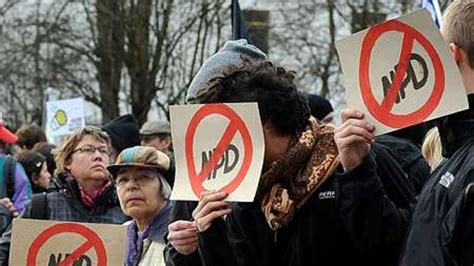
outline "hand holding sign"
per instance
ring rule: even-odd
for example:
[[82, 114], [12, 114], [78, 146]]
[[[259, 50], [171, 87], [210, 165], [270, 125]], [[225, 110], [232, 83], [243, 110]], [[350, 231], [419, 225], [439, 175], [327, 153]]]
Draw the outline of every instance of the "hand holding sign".
[[374, 135], [372, 133], [375, 128], [364, 119], [364, 116], [361, 112], [354, 109], [345, 109], [341, 114], [343, 124], [337, 127], [335, 131], [334, 139], [338, 148], [340, 161], [345, 171], [350, 171], [359, 165], [368, 154], [370, 150], [370, 143], [372, 143], [374, 139]]
[[169, 232], [167, 237], [169, 241], [176, 250], [180, 253], [186, 255], [193, 253], [197, 250], [197, 234], [196, 230], [197, 230], [195, 221], [178, 220], [170, 224], [168, 227]]
[[171, 120], [172, 136], [174, 144], [177, 169], [176, 174], [176, 179], [171, 199], [176, 200], [198, 200], [202, 192], [215, 190], [224, 191], [230, 195], [225, 200], [232, 201], [253, 201], [255, 194], [263, 162], [264, 147], [263, 132], [256, 103], [240, 103], [238, 104], [218, 104], [175, 106], [171, 106]]
[[[448, 48], [426, 10], [421, 10], [397, 19], [386, 21], [345, 39], [337, 41], [336, 45], [344, 74], [347, 102], [350, 107], [356, 108], [364, 112], [368, 121], [376, 126], [376, 135], [381, 134], [409, 126], [462, 110], [467, 109], [467, 100], [462, 80]], [[360, 51], [355, 57], [353, 51]], [[396, 53], [386, 53], [390, 50]]]
[[197, 228], [200, 233], [208, 229], [214, 219], [221, 218], [230, 213], [231, 211], [228, 207], [229, 203], [222, 201], [229, 195], [225, 192], [211, 191], [205, 191], [201, 193], [199, 203], [195, 210], [193, 212], [193, 217], [196, 222]]

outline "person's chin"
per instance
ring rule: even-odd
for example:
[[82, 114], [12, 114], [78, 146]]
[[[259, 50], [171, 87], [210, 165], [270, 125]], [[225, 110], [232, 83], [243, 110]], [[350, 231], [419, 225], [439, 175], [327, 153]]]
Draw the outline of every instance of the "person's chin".
[[102, 172], [95, 172], [90, 175], [91, 179], [98, 181], [102, 181], [106, 179], [107, 177], [106, 173]]
[[127, 215], [133, 218], [141, 217], [142, 216], [144, 212], [144, 208], [143, 204], [131, 204], [133, 205], [127, 204], [126, 211]]

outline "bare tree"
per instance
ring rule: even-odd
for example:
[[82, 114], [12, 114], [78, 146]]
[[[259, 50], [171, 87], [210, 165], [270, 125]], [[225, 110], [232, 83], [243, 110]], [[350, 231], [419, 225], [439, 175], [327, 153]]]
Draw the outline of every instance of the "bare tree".
[[324, 96], [329, 96], [331, 85], [331, 78], [339, 73], [335, 48], [336, 31], [337, 23], [339, 23], [336, 18], [335, 1], [331, 0], [315, 0], [282, 5], [279, 9], [279, 13], [282, 19], [281, 25], [274, 25], [272, 36], [275, 44], [270, 52], [275, 53], [278, 60], [288, 64], [297, 71], [300, 85], [306, 90], [311, 91], [315, 91]]
[[22, 12], [26, 4], [11, 6], [10, 12], [4, 16], [2, 39], [0, 46], [2, 65], [0, 71], [2, 79], [1, 87], [6, 93], [5, 103], [7, 114], [17, 127], [22, 122], [41, 124], [42, 119], [44, 96], [43, 90], [51, 83], [54, 72], [49, 67], [54, 64], [67, 65], [68, 58], [54, 56], [54, 52], [48, 44], [48, 36], [57, 34], [57, 26], [62, 23], [61, 18], [65, 10], [67, 3], [63, 2], [55, 2], [44, 6], [41, 1], [37, 0], [29, 5], [28, 12]]

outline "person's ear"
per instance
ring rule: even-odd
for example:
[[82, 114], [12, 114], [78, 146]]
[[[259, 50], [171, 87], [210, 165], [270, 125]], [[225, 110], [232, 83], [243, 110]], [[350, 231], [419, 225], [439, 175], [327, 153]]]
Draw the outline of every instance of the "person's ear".
[[450, 51], [457, 65], [459, 66], [461, 62], [462, 58], [462, 52], [463, 52], [462, 48], [454, 43], [450, 43], [449, 45]]
[[71, 159], [67, 159], [69, 160], [66, 160], [64, 165], [64, 169], [70, 171]]
[[31, 177], [31, 180], [33, 184], [37, 184], [38, 182], [39, 174], [35, 173], [33, 173]]

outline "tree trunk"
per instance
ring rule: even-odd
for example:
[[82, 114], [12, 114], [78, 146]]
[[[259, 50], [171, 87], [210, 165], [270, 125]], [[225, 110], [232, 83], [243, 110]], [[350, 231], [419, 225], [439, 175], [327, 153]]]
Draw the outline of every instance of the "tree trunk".
[[123, 64], [124, 43], [123, 6], [123, 0], [97, 0], [96, 4], [97, 18], [97, 30], [98, 34], [97, 39], [96, 53], [100, 59], [96, 64], [97, 70], [97, 77], [99, 82], [100, 90], [102, 117], [102, 122], [105, 123], [119, 115], [119, 93], [121, 76]]

